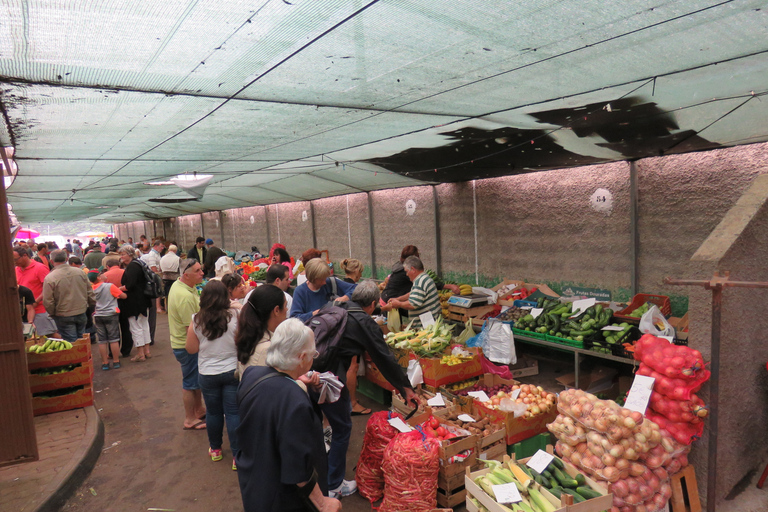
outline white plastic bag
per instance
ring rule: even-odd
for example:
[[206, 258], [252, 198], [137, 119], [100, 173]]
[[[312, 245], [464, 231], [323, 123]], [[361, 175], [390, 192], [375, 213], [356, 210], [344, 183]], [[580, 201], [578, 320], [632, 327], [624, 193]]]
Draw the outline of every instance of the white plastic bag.
[[513, 337], [510, 325], [498, 320], [491, 318], [486, 321], [486, 325], [483, 330], [484, 335], [483, 338], [482, 349], [485, 356], [492, 362], [503, 364], [516, 364], [517, 360]]
[[648, 311], [642, 315], [639, 325], [639, 328], [642, 333], [648, 333], [657, 336], [675, 336], [675, 329], [668, 323], [659, 309], [656, 305], [652, 305]]
[[400, 314], [398, 309], [392, 308], [387, 314], [387, 327], [390, 332], [401, 332], [401, 319]]
[[423, 372], [418, 360], [410, 360], [407, 370], [407, 376], [413, 388], [423, 383]]
[[481, 287], [472, 287], [474, 294], [479, 294], [488, 296], [488, 304], [491, 305], [496, 304], [498, 298], [498, 294], [492, 290], [487, 288]]

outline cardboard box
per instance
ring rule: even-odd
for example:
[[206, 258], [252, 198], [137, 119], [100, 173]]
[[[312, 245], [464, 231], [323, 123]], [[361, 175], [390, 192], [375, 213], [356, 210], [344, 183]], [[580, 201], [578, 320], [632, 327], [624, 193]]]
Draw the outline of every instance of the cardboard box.
[[[87, 362], [91, 357], [91, 350], [90, 341], [84, 338], [76, 341], [71, 349], [42, 353], [40, 354], [27, 352], [27, 362], [28, 370], [32, 370], [62, 366], [66, 366], [72, 364]], [[27, 349], [36, 342], [27, 340], [26, 345]]]
[[83, 363], [79, 367], [69, 371], [57, 374], [46, 375], [34, 374], [29, 375], [29, 379], [30, 391], [34, 394], [59, 389], [63, 389], [83, 385], [92, 386], [94, 370], [91, 358], [87, 362]]
[[66, 395], [54, 397], [32, 397], [34, 416], [39, 416], [93, 405], [93, 390], [91, 386], [86, 386], [74, 392]]
[[511, 289], [517, 288], [525, 283], [521, 280], [511, 280], [505, 278], [499, 283], [495, 286], [490, 289], [497, 293], [503, 288], [508, 287], [508, 285], [515, 285], [510, 288]]
[[[481, 375], [483, 373], [479, 355], [483, 353], [480, 348], [474, 347], [466, 349], [474, 354], [473, 359], [463, 363], [455, 365], [442, 364], [441, 361], [442, 356], [430, 358], [420, 358], [418, 359], [422, 369], [424, 383], [435, 388], [464, 380]], [[446, 349], [445, 354], [450, 354], [450, 349]], [[416, 358], [415, 354], [411, 357]]]
[[[522, 283], [510, 292], [508, 293], [513, 293], [523, 287], [529, 290], [533, 287], [537, 288], [540, 291], [544, 294], [553, 297], [560, 297], [560, 295], [555, 292], [549, 287], [545, 284], [527, 283]], [[499, 297], [500, 300], [496, 303], [500, 305], [512, 307], [514, 304], [514, 300], [520, 299], [516, 295], [511, 298], [505, 300]]]
[[[614, 369], [597, 365], [591, 372], [580, 372], [579, 379], [579, 388], [591, 394], [602, 393], [608, 392], [614, 385], [616, 376], [618, 372]], [[575, 388], [575, 373], [569, 373], [555, 379], [567, 389]], [[618, 386], [616, 392], [618, 395]]]
[[538, 375], [539, 371], [539, 365], [537, 360], [518, 356], [518, 362], [514, 365], [509, 366], [511, 374], [515, 379], [523, 377]]

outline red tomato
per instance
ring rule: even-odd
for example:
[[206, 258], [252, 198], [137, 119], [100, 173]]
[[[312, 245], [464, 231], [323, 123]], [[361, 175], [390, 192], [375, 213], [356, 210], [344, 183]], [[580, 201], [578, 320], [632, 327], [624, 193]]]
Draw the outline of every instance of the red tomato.
[[429, 420], [429, 423], [432, 429], [438, 429], [439, 426], [440, 428], [440, 423], [438, 419], [436, 417], [432, 416], [431, 416]]
[[423, 428], [423, 430], [425, 434], [428, 438], [433, 438], [437, 437], [437, 436], [434, 430], [428, 425]]
[[458, 437], [456, 434], [450, 432], [449, 431], [445, 437], [446, 440], [452, 439]]
[[443, 427], [441, 426], [436, 429], [436, 434], [440, 437], [445, 437], [449, 432]]

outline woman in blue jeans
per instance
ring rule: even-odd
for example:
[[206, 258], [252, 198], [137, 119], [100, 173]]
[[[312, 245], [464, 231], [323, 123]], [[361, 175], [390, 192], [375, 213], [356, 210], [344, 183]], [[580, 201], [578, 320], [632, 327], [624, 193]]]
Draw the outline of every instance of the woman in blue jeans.
[[221, 281], [212, 280], [203, 288], [200, 298], [200, 311], [193, 316], [187, 333], [186, 350], [191, 354], [198, 353], [199, 383], [207, 410], [206, 423], [210, 447], [208, 452], [213, 462], [222, 460], [223, 429], [225, 418], [233, 461], [232, 469], [237, 470], [234, 460], [238, 450], [238, 443], [236, 431], [239, 424], [238, 408], [236, 399], [238, 383], [235, 373], [237, 366], [237, 352], [234, 339], [237, 328], [237, 313], [230, 305], [229, 291]]

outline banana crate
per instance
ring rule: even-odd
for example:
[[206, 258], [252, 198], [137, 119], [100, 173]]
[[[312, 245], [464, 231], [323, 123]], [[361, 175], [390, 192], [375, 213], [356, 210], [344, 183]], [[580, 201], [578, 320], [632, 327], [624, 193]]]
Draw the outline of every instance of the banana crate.
[[[91, 357], [91, 349], [90, 340], [86, 338], [81, 338], [72, 343], [72, 348], [41, 353], [28, 352], [30, 346], [40, 343], [36, 340], [31, 340], [26, 342], [28, 370], [35, 370], [45, 368], [52, 368], [87, 362]], [[59, 342], [64, 340], [55, 340]]]
[[81, 408], [92, 405], [94, 395], [92, 385], [85, 385], [61, 390], [54, 390], [41, 395], [33, 396], [32, 400], [33, 408], [33, 415], [37, 416]]
[[94, 373], [92, 358], [85, 362], [69, 365], [58, 368], [48, 368], [31, 371], [28, 377], [30, 390], [33, 394], [85, 385], [92, 386]]

